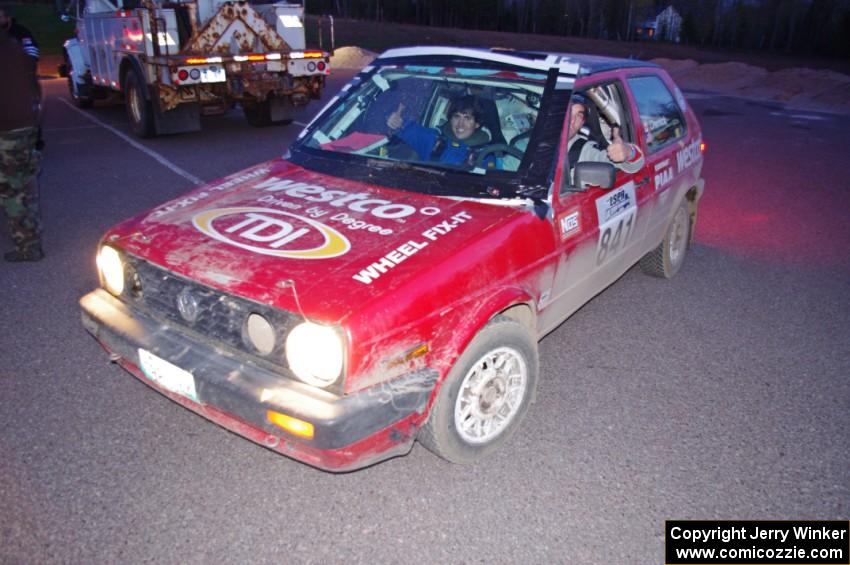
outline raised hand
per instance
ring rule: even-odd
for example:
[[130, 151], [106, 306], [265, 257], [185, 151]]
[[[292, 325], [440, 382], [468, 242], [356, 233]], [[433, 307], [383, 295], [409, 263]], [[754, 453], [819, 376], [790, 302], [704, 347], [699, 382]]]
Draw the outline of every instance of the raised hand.
[[396, 130], [401, 128], [403, 124], [403, 119], [402, 115], [404, 108], [404, 103], [399, 103], [397, 110], [388, 116], [386, 124], [392, 130]]
[[612, 142], [608, 145], [607, 150], [608, 157], [612, 162], [617, 163], [625, 161], [633, 156], [633, 151], [631, 146], [622, 139], [619, 126], [614, 126], [612, 129]]

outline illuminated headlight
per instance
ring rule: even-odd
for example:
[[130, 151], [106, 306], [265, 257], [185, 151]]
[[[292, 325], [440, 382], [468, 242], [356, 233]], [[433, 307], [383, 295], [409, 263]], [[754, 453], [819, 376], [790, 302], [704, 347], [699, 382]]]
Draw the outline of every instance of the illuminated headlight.
[[117, 296], [123, 292], [125, 284], [125, 279], [124, 266], [119, 253], [114, 248], [107, 246], [102, 246], [98, 254], [96, 262], [102, 280], [107, 290]]
[[343, 343], [339, 334], [331, 327], [306, 322], [298, 325], [287, 336], [285, 347], [287, 360], [290, 368], [299, 379], [314, 386], [325, 387], [333, 383], [339, 376], [342, 370], [344, 353]]

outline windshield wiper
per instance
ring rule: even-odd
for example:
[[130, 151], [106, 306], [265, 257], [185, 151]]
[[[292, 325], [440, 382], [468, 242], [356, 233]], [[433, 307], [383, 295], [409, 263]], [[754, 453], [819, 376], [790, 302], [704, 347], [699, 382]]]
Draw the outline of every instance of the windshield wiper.
[[422, 165], [418, 165], [403, 161], [399, 161], [383, 159], [368, 158], [366, 162], [367, 166], [373, 167], [378, 169], [400, 171], [416, 171], [438, 176], [445, 176], [445, 171], [431, 167]]

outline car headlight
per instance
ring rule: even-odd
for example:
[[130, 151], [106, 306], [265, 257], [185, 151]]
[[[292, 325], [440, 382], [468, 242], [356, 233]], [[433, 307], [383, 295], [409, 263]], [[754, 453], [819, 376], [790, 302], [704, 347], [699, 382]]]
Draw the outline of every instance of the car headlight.
[[344, 350], [342, 339], [337, 331], [331, 327], [308, 322], [304, 322], [295, 327], [287, 336], [285, 347], [287, 360], [290, 368], [299, 379], [314, 386], [325, 387], [333, 383], [339, 376], [343, 368]]
[[125, 284], [125, 275], [123, 262], [119, 253], [113, 247], [107, 246], [102, 246], [97, 256], [96, 262], [104, 285], [111, 293], [117, 296], [123, 292]]

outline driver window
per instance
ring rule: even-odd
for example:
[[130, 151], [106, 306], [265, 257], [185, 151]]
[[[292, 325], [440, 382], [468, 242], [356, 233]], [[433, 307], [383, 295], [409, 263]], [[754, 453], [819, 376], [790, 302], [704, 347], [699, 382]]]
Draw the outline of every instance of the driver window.
[[[576, 91], [573, 95], [567, 115], [567, 122], [570, 129], [567, 150], [567, 158], [569, 170], [561, 184], [560, 195], [567, 194], [572, 184], [571, 176], [575, 165], [582, 153], [581, 149], [588, 143], [593, 150], [605, 151], [618, 134], [625, 143], [634, 143], [635, 139], [629, 108], [623, 95], [622, 87], [617, 80]], [[573, 106], [580, 104], [584, 107], [583, 118], [575, 123], [571, 117], [575, 110]], [[579, 125], [576, 131], [572, 131], [572, 123]]]

